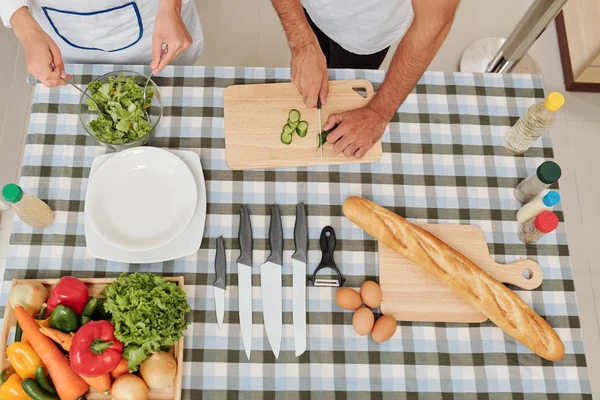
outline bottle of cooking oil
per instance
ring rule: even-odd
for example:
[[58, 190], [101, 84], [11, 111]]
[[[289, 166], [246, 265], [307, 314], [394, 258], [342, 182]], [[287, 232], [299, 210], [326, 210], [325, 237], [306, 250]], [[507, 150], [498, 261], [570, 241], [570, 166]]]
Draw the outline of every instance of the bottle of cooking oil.
[[36, 228], [46, 228], [52, 225], [54, 221], [54, 214], [50, 207], [41, 200], [23, 191], [20, 186], [13, 184], [7, 184], [2, 190], [2, 196], [6, 202], [11, 203], [16, 213], [24, 223]]
[[555, 121], [555, 114], [564, 104], [565, 100], [561, 93], [555, 92], [551, 92], [544, 102], [535, 104], [529, 107], [525, 115], [520, 118], [517, 122], [505, 136], [504, 141], [505, 148], [510, 152], [516, 155], [523, 154]]

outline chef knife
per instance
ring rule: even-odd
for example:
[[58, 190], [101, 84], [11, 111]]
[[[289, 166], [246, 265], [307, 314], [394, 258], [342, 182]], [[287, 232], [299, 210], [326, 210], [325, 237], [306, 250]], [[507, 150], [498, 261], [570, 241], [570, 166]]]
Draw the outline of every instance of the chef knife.
[[226, 285], [226, 264], [224, 244], [223, 238], [222, 236], [217, 239], [217, 243], [215, 261], [215, 280], [213, 284], [214, 292], [216, 316], [219, 330], [221, 329], [224, 315], [224, 301]]
[[318, 132], [320, 147], [319, 145], [320, 153], [320, 157], [322, 160], [323, 156], [323, 144], [321, 134], [322, 130], [321, 111], [322, 105], [320, 99], [318, 99], [317, 107], [318, 111]]
[[246, 355], [250, 359], [252, 339], [252, 244], [252, 230], [249, 211], [245, 205], [240, 208], [240, 222], [238, 238], [239, 239], [240, 255], [237, 260], [238, 274], [239, 308], [239, 315], [242, 338]]
[[301, 203], [296, 205], [296, 219], [294, 231], [294, 238], [296, 250], [292, 256], [293, 276], [293, 327], [295, 350], [295, 356], [297, 357], [304, 353], [306, 349], [306, 271], [307, 257], [308, 239], [307, 220], [304, 205], [305, 204]]
[[261, 267], [261, 286], [264, 324], [269, 343], [276, 358], [278, 358], [281, 343], [282, 331], [282, 268], [283, 236], [281, 220], [280, 214], [277, 205], [271, 206], [271, 217], [269, 235], [269, 241], [271, 249], [271, 253], [264, 264]]

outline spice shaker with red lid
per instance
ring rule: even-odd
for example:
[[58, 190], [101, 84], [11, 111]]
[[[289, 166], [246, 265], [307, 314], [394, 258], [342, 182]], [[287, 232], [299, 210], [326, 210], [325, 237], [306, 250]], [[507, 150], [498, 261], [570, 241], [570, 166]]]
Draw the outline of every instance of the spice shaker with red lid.
[[551, 211], [543, 211], [530, 221], [520, 226], [518, 235], [519, 239], [525, 243], [531, 243], [535, 242], [545, 235], [553, 231], [557, 228], [559, 221], [555, 213]]

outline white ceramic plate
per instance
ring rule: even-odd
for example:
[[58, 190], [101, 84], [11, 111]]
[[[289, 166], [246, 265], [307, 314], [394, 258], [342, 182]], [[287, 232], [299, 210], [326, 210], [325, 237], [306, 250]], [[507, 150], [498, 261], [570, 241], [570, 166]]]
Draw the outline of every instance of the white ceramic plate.
[[[144, 251], [130, 251], [119, 248], [103, 240], [93, 229], [86, 214], [84, 224], [87, 249], [90, 256], [100, 259], [128, 263], [157, 263], [184, 257], [196, 253], [200, 248], [203, 237], [206, 215], [206, 188], [202, 168], [198, 154], [194, 151], [178, 150], [167, 150], [177, 156], [188, 166], [195, 178], [197, 189], [197, 204], [195, 213], [187, 227], [177, 238], [158, 248]], [[102, 164], [116, 154], [115, 153], [97, 156], [93, 161], [90, 173], [90, 180], [94, 176], [96, 171]]]
[[193, 174], [181, 159], [168, 151], [151, 147], [140, 147], [117, 153], [101, 165], [89, 181], [85, 204], [85, 214], [93, 228], [103, 240], [117, 247], [127, 250], [138, 251], [155, 249], [169, 242], [181, 234], [189, 223], [196, 209], [197, 197], [197, 188]]

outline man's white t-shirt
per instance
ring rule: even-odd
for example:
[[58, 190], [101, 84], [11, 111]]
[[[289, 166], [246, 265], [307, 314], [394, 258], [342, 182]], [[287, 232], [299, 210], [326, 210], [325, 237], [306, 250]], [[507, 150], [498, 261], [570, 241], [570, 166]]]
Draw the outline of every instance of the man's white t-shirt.
[[411, 0], [302, 0], [302, 4], [317, 27], [331, 39], [350, 52], [363, 55], [376, 53], [384, 49], [402, 37], [408, 28], [413, 16], [413, 12]]

